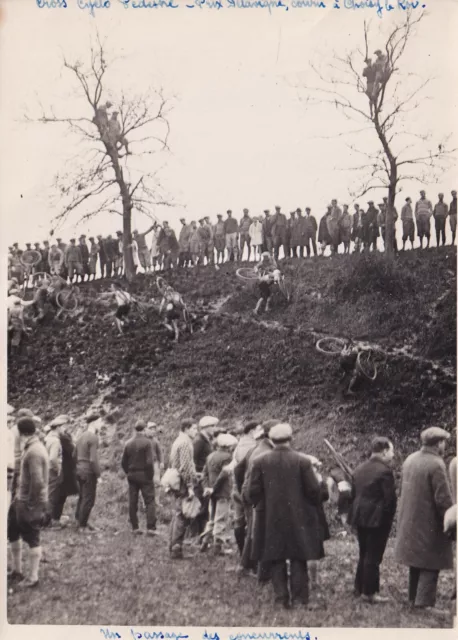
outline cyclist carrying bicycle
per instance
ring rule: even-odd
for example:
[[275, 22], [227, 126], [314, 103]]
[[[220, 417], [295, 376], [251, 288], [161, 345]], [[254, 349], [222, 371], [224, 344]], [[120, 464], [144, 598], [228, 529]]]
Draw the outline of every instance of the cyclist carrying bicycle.
[[[37, 319], [39, 320], [43, 318], [45, 314], [45, 306], [48, 301], [55, 309], [59, 309], [56, 301], [58, 293], [66, 287], [66, 281], [58, 275], [54, 275], [47, 279], [43, 279], [35, 291], [33, 299], [33, 305], [34, 309], [37, 313]], [[60, 309], [57, 314], [60, 315]]]
[[114, 319], [120, 335], [123, 335], [124, 326], [129, 323], [128, 317], [134, 300], [130, 293], [124, 290], [121, 284], [117, 282], [113, 282], [110, 287], [110, 291], [102, 293], [99, 297], [104, 298], [112, 296], [116, 299], [117, 308], [114, 314]]
[[265, 310], [266, 312], [270, 310], [270, 301], [272, 293], [272, 288], [276, 283], [278, 284], [281, 278], [281, 273], [274, 258], [268, 251], [262, 253], [261, 259], [253, 269], [258, 273], [259, 281], [259, 287], [261, 295], [256, 305], [254, 312], [257, 316], [263, 301], [265, 302]]
[[179, 318], [185, 314], [186, 310], [186, 305], [181, 295], [177, 292], [168, 284], [165, 288], [159, 309], [159, 313], [161, 315], [165, 304], [165, 317], [164, 326], [174, 334], [174, 341], [178, 343], [179, 337], [179, 333], [178, 322]]

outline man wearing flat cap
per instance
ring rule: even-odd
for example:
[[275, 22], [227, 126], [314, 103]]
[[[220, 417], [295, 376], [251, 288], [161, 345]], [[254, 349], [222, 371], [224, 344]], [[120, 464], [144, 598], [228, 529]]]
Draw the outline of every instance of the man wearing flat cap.
[[452, 543], [443, 531], [444, 515], [453, 503], [447, 471], [443, 458], [446, 443], [451, 434], [439, 427], [430, 427], [421, 433], [422, 448], [408, 457], [403, 464], [401, 491], [396, 538], [395, 557], [398, 562], [409, 567], [409, 601], [413, 607], [422, 609], [435, 607], [438, 579], [440, 570], [453, 569]]
[[129, 516], [132, 529], [134, 534], [141, 534], [138, 517], [138, 503], [139, 493], [141, 493], [146, 509], [147, 534], [153, 536], [156, 532], [156, 519], [154, 473], [154, 459], [152, 443], [145, 433], [148, 424], [143, 420], [137, 420], [135, 427], [135, 434], [125, 445], [121, 463], [122, 468], [128, 478], [129, 494]]
[[[289, 609], [296, 601], [307, 605], [309, 594], [308, 584], [307, 561], [319, 560], [322, 544], [318, 514], [318, 508], [321, 503], [321, 493], [320, 486], [309, 459], [291, 448], [292, 430], [288, 423], [280, 423], [269, 429], [269, 438], [273, 443], [274, 449], [254, 460], [248, 490], [249, 499], [255, 505], [262, 504], [265, 510], [261, 552], [259, 560], [270, 570], [276, 602]], [[289, 562], [290, 571], [288, 576], [287, 561]]]
[[241, 561], [244, 570], [257, 569], [258, 573], [258, 579], [261, 583], [269, 578], [260, 561], [265, 512], [263, 503], [253, 505], [248, 492], [254, 462], [259, 457], [272, 450], [273, 445], [269, 437], [269, 430], [280, 421], [275, 419], [270, 419], [257, 426], [253, 432], [253, 436], [256, 442], [256, 446], [250, 450], [244, 458], [234, 469], [234, 477], [236, 486], [242, 497], [243, 502], [248, 508], [246, 515], [247, 519], [246, 536]]
[[[208, 457], [213, 450], [212, 443], [212, 437], [214, 429], [219, 422], [218, 418], [211, 416], [204, 416], [199, 421], [198, 426], [199, 430], [193, 442], [194, 462], [196, 471], [200, 478]], [[194, 535], [199, 535], [203, 533], [208, 519], [208, 512], [209, 502], [208, 497], [204, 497], [202, 483], [200, 480], [195, 490], [197, 498], [201, 501], [201, 512], [194, 520], [191, 528]]]
[[99, 442], [97, 421], [99, 417], [97, 414], [92, 414], [86, 417], [87, 427], [84, 433], [80, 436], [76, 443], [76, 471], [79, 489], [79, 493], [75, 516], [78, 523], [79, 531], [85, 533], [95, 529], [88, 521], [95, 503], [97, 483], [101, 473], [98, 455]]

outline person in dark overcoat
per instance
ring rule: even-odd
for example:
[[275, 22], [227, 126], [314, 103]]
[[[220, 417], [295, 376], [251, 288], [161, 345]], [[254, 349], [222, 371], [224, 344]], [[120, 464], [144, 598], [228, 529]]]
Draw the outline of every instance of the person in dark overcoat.
[[254, 505], [263, 504], [265, 508], [263, 546], [259, 553], [261, 561], [269, 566], [276, 602], [280, 603], [286, 608], [290, 608], [296, 600], [304, 604], [308, 604], [308, 585], [307, 562], [319, 559], [322, 540], [318, 515], [318, 508], [321, 502], [321, 490], [310, 461], [302, 454], [291, 449], [292, 430], [289, 424], [279, 423], [269, 431], [269, 438], [274, 444], [274, 449], [254, 460], [248, 491], [249, 498]]
[[353, 476], [352, 496], [353, 500], [349, 515], [349, 523], [356, 528], [359, 550], [359, 559], [356, 572], [355, 583], [355, 595], [360, 596], [366, 601], [372, 603], [388, 602], [388, 599], [378, 595], [380, 588], [380, 567], [395, 515], [397, 501], [394, 476], [390, 467], [394, 454], [393, 446], [389, 439], [384, 437], [377, 437], [372, 441], [370, 458], [355, 469]]
[[234, 471], [235, 481], [245, 504], [251, 506], [251, 513], [248, 509], [247, 528], [245, 541], [241, 559], [242, 566], [245, 570], [252, 569], [257, 569], [258, 580], [265, 583], [269, 578], [269, 574], [260, 562], [261, 551], [263, 544], [265, 507], [262, 501], [253, 507], [249, 494], [250, 480], [254, 462], [258, 457], [272, 450], [273, 445], [268, 436], [270, 429], [280, 421], [273, 419], [262, 423], [261, 428], [254, 434], [257, 444], [248, 454], [242, 462]]
[[422, 449], [408, 456], [403, 465], [401, 491], [395, 551], [395, 557], [398, 562], [409, 567], [409, 602], [416, 608], [430, 608], [435, 606], [439, 574], [441, 570], [453, 569], [452, 543], [445, 533], [443, 524], [446, 511], [452, 506], [453, 502], [447, 470], [443, 458], [446, 442], [451, 435], [443, 429], [436, 427], [431, 427], [421, 432]]

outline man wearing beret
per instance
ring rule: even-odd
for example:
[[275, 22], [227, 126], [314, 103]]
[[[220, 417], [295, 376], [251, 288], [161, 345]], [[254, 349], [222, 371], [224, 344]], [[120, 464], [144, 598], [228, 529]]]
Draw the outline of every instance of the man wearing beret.
[[322, 542], [317, 508], [321, 505], [321, 490], [309, 458], [291, 449], [292, 429], [288, 423], [280, 423], [270, 428], [269, 437], [275, 448], [270, 452], [260, 456], [254, 461], [248, 491], [250, 501], [255, 505], [263, 504], [265, 512], [264, 521], [264, 532], [260, 561], [269, 567], [275, 595], [275, 601], [289, 610], [296, 600], [303, 604], [307, 604], [309, 595], [308, 582], [307, 561], [319, 560]]
[[388, 599], [378, 595], [380, 588], [379, 568], [381, 564], [395, 514], [397, 501], [395, 487], [394, 475], [390, 467], [394, 455], [393, 444], [386, 437], [377, 437], [372, 441], [370, 458], [355, 469], [353, 476], [353, 501], [349, 516], [349, 522], [356, 528], [359, 548], [359, 560], [355, 580], [355, 593], [368, 603], [379, 603], [388, 602]]
[[138, 420], [135, 425], [135, 434], [126, 444], [122, 458], [121, 465], [127, 476], [129, 488], [129, 516], [134, 535], [143, 533], [139, 528], [138, 513], [138, 498], [141, 491], [146, 510], [147, 534], [153, 536], [156, 532], [156, 519], [154, 473], [154, 460], [152, 442], [145, 434], [146, 422], [142, 420]]
[[411, 606], [422, 609], [435, 607], [438, 579], [440, 570], [453, 569], [452, 543], [443, 531], [444, 515], [453, 503], [446, 466], [442, 458], [446, 443], [450, 436], [448, 432], [438, 427], [430, 427], [421, 433], [422, 446], [420, 450], [410, 455], [403, 464], [402, 473], [402, 485], [399, 510], [395, 555], [397, 561], [409, 567], [409, 599]]
[[[17, 428], [21, 441], [22, 454], [18, 486], [14, 500], [11, 505], [8, 515], [8, 540], [11, 544], [12, 562], [12, 571], [9, 577], [11, 581], [21, 581], [21, 587], [33, 588], [39, 585], [39, 567], [42, 554], [40, 543], [40, 529], [45, 519], [46, 515], [48, 496], [48, 458], [45, 447], [39, 440], [35, 421], [30, 417], [23, 417], [18, 420]], [[22, 580], [22, 555], [21, 538], [29, 547], [29, 559], [30, 573], [27, 579]]]
[[93, 526], [88, 523], [89, 517], [95, 502], [97, 485], [98, 479], [101, 474], [98, 455], [98, 447], [99, 445], [97, 421], [100, 416], [93, 414], [86, 418], [88, 425], [86, 431], [80, 436], [76, 443], [76, 471], [79, 488], [79, 493], [75, 516], [80, 532], [84, 533], [91, 530], [95, 530]]

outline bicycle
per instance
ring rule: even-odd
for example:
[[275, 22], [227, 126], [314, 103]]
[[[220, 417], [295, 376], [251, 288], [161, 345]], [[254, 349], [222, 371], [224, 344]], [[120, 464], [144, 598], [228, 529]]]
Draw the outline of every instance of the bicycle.
[[[253, 283], [260, 280], [259, 279], [264, 273], [255, 270], [254, 268], [248, 267], [242, 267], [236, 270], [236, 276], [243, 281], [247, 283]], [[292, 295], [292, 284], [290, 280], [283, 274], [281, 274], [280, 279], [275, 282], [281, 294], [288, 303], [291, 299]]]
[[60, 313], [64, 311], [70, 313], [74, 313], [79, 305], [79, 298], [78, 298], [80, 290], [77, 286], [72, 284], [68, 287], [58, 292], [56, 296], [56, 303], [60, 310]]

